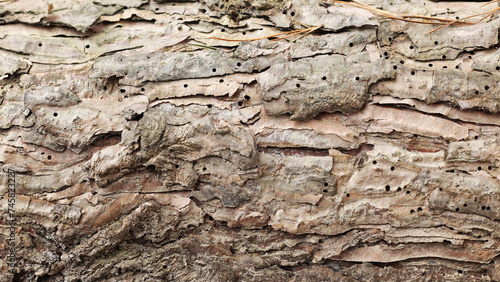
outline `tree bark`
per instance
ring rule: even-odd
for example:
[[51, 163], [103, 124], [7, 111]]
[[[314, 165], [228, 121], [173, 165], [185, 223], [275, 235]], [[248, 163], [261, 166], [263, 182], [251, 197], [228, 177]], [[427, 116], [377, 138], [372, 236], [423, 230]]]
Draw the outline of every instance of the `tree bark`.
[[[0, 209], [0, 281], [482, 281], [499, 281], [500, 157], [499, 35], [500, 19], [495, 15], [473, 25], [455, 23], [430, 33], [440, 25], [391, 20], [361, 7], [315, 0], [259, 0], [151, 1], [143, 0], [21, 1], [0, 2], [0, 163], [2, 170]], [[493, 9], [499, 5], [460, 1], [365, 1], [369, 6], [393, 13], [432, 16], [454, 20]], [[273, 37], [250, 41], [227, 41], [222, 39], [256, 39], [306, 27], [310, 33], [277, 40]]]

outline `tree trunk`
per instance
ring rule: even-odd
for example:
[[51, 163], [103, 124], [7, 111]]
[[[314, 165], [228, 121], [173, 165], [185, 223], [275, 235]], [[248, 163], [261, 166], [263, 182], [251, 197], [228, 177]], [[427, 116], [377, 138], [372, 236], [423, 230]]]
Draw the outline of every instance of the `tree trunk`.
[[[0, 207], [0, 281], [452, 281], [500, 281], [500, 271], [496, 257], [500, 250], [500, 144], [500, 67], [499, 36], [500, 20], [496, 15], [472, 26], [459, 21], [434, 31], [440, 25], [392, 20], [366, 8], [317, 0], [257, 0], [151, 1], [143, 0], [21, 1], [2, 1], [0, 35], [0, 140], [2, 175]], [[482, 7], [478, 2], [434, 2], [427, 0], [369, 1], [365, 3], [396, 15], [413, 14], [454, 20], [493, 9], [496, 3]], [[222, 39], [256, 39], [296, 29], [306, 29], [281, 40], [274, 37], [251, 41], [227, 41]]]

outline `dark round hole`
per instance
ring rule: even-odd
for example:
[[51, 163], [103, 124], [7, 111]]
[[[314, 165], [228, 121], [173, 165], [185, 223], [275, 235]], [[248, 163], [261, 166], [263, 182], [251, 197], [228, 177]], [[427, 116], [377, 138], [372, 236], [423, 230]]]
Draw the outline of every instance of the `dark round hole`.
[[296, 87], [299, 88], [302, 86], [300, 84], [296, 84]]
[[107, 90], [107, 86], [104, 86], [103, 89], [105, 92]]
[[478, 95], [479, 93], [478, 89], [477, 91], [476, 89], [475, 94]]
[[390, 191], [390, 187], [388, 184], [386, 187], [385, 185], [385, 190], [388, 191]]
[[388, 56], [388, 52], [384, 52], [384, 56], [388, 57], [386, 56]]
[[397, 190], [399, 192], [403, 189], [400, 187], [398, 187]]
[[158, 11], [159, 9], [160, 8], [155, 8], [155, 11]]
[[348, 193], [347, 192], [346, 197], [350, 197], [350, 194]]
[[457, 65], [456, 64], [455, 69], [459, 69], [459, 65]]
[[225, 32], [225, 29], [221, 29], [221, 32]]
[[421, 207], [418, 207], [417, 211], [420, 211], [418, 212], [422, 211], [422, 208]]
[[248, 95], [246, 95], [245, 94], [244, 99], [248, 100], [252, 98]]
[[412, 208], [412, 210], [410, 210], [410, 213], [414, 213], [415, 212]]
[[353, 43], [349, 43], [349, 47], [353, 47], [355, 45]]
[[482, 206], [481, 209], [484, 210], [486, 209], [486, 206]]
[[239, 62], [236, 64], [239, 68], [241, 65], [241, 63]]
[[444, 69], [448, 68], [446, 67], [448, 66], [443, 66]]
[[145, 88], [143, 88], [139, 89], [143, 92], [145, 91]]
[[41, 155], [44, 155], [46, 153], [42, 152], [41, 151]]
[[206, 13], [206, 9], [200, 9], [199, 11], [202, 13]]
[[397, 68], [397, 66], [393, 66], [393, 69], [396, 70]]
[[443, 188], [439, 188], [440, 191], [443, 191]]
[[496, 66], [496, 70], [500, 70], [500, 66]]
[[318, 241], [319, 244], [322, 244], [323, 242], [322, 238], [321, 240], [320, 238]]
[[355, 80], [358, 81], [361, 79], [359, 77], [355, 77]]
[[455, 19], [458, 20], [461, 18], [458, 16], [456, 16]]
[[391, 166], [390, 170], [393, 171], [395, 170], [395, 167]]
[[204, 167], [203, 166], [202, 171], [206, 171], [207, 169], [208, 168]]
[[485, 88], [484, 86], [485, 90], [489, 90], [489, 86], [485, 86]]
[[328, 185], [328, 183], [325, 182], [324, 185], [326, 188]]
[[442, 58], [443, 60], [447, 58], [446, 55], [443, 55]]
[[215, 67], [214, 69], [213, 67], [212, 72], [216, 72], [217, 71]]
[[479, 166], [477, 169], [480, 170], [483, 168]]
[[84, 47], [89, 48], [90, 48], [90, 45], [87, 45]]
[[467, 207], [467, 204], [465, 203], [462, 205], [465, 207]]
[[283, 13], [282, 14], [286, 15], [287, 11], [285, 10], [281, 12]]
[[371, 162], [375, 165], [377, 164], [377, 161], [375, 161]]
[[326, 193], [329, 191], [326, 189], [324, 189], [323, 192]]
[[490, 210], [491, 209], [490, 206], [486, 206], [488, 207], [485, 209]]
[[388, 37], [388, 41], [392, 42], [392, 38], [390, 37]]
[[458, 270], [458, 273], [461, 274], [464, 272], [462, 270]]
[[125, 93], [126, 90], [124, 89], [120, 89], [121, 94], [122, 93]]
[[212, 216], [210, 216], [207, 218], [211, 221], [213, 221], [214, 220]]
[[400, 60], [400, 64], [404, 64], [404, 61], [402, 60]]
[[427, 66], [432, 67], [433, 67], [433, 64], [430, 64]]
[[53, 116], [56, 117], [58, 116], [58, 113], [53, 113]]
[[323, 75], [322, 80], [326, 80], [327, 78], [328, 77], [324, 76]]
[[51, 155], [48, 155], [47, 158], [49, 160], [53, 159], [52, 158]]
[[474, 139], [477, 140], [480, 138], [478, 136], [474, 136]]
[[246, 32], [244, 31], [243, 30], [242, 35], [246, 35]]
[[188, 84], [185, 84], [183, 85], [185, 89], [186, 88], [188, 87]]
[[243, 104], [243, 102], [242, 101], [238, 101], [237, 105], [238, 103], [238, 106], [242, 106]]
[[438, 45], [438, 41], [435, 41], [434, 44], [437, 45]]
[[492, 170], [492, 166], [488, 166], [488, 170]]
[[458, 208], [456, 208], [456, 212], [459, 212], [461, 210]]
[[177, 164], [176, 163], [175, 168], [179, 168], [179, 165]]
[[411, 75], [415, 75], [415, 71], [413, 71], [412, 70]]
[[295, 16], [295, 12], [292, 11], [290, 14], [291, 16]]
[[208, 104], [207, 106], [208, 108], [212, 108], [212, 104]]
[[222, 83], [224, 82], [224, 79], [220, 79], [219, 82]]
[[411, 46], [408, 48], [413, 49], [414, 49], [414, 46]]
[[41, 47], [42, 47], [42, 43], [39, 43], [38, 46]]
[[408, 195], [412, 193], [410, 191], [406, 191], [406, 195], [407, 193]]

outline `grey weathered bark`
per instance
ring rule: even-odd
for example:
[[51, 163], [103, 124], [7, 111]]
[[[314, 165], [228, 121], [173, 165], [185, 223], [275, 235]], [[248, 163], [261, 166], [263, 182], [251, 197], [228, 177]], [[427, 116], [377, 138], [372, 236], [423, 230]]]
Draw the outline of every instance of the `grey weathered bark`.
[[[322, 281], [381, 280], [385, 281], [442, 280], [498, 281], [499, 228], [500, 90], [499, 17], [473, 25], [454, 25], [426, 34], [438, 26], [383, 19], [362, 8], [316, 0], [182, 1], [55, 0], [51, 1], [2, 1], [0, 33], [0, 164], [3, 170], [0, 205], [0, 281]], [[493, 9], [476, 2], [386, 1], [365, 1], [372, 6], [398, 14], [414, 14], [454, 19]], [[322, 25], [321, 29], [297, 40], [225, 41], [211, 38], [245, 39], [263, 37], [289, 30]]]

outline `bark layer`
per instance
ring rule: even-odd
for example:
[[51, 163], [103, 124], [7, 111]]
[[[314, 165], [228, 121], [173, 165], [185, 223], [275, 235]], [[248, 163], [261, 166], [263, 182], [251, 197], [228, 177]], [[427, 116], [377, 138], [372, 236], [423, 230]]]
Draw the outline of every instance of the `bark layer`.
[[[0, 7], [0, 165], [3, 171], [0, 189], [0, 281], [371, 281], [465, 281], [499, 281], [500, 273], [497, 256], [500, 250], [500, 185], [499, 176], [500, 154], [499, 37], [500, 19], [495, 16], [476, 25], [451, 26], [426, 34], [438, 26], [385, 20], [357, 7], [315, 0], [191, 1], [57, 1], [5, 1]], [[489, 10], [475, 2], [394, 1], [366, 1], [369, 5], [399, 14], [414, 14], [454, 19]], [[290, 29], [321, 25], [322, 29], [296, 40], [225, 41], [211, 38], [243, 39], [264, 37]], [[9, 266], [14, 241], [16, 267]]]

